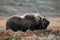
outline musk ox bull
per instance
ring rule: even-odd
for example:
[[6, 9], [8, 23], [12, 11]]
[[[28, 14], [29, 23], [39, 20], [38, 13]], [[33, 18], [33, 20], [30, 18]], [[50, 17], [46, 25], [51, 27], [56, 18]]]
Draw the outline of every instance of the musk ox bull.
[[24, 14], [23, 16], [13, 16], [8, 19], [6, 23], [6, 30], [10, 29], [16, 32], [16, 31], [20, 31], [20, 30], [24, 32], [26, 32], [28, 30], [37, 30], [42, 29], [46, 29], [49, 24], [49, 21], [45, 18], [44, 18], [39, 14], [35, 14], [31, 13], [33, 14], [26, 13], [28, 14]]

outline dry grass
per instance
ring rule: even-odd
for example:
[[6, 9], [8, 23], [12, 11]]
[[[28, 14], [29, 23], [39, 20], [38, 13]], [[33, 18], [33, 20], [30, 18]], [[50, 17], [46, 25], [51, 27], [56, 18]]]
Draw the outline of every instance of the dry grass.
[[[53, 38], [58, 40], [59, 39], [60, 40], [59, 38], [60, 36], [58, 34], [60, 32], [59, 30], [55, 30], [54, 32], [53, 30], [34, 30], [34, 31], [30, 31], [30, 32], [21, 32], [19, 31], [19, 32], [15, 32], [11, 30], [6, 30], [4, 32], [0, 33], [0, 38], [1, 40], [6, 39], [10, 40], [11, 39], [11, 40], [14, 39], [15, 40], [16, 38], [18, 39], [19, 38], [20, 39], [21, 38], [29, 39], [30, 40], [30, 39], [32, 40], [35, 39], [38, 40], [37, 37], [41, 38], [42, 36], [43, 38], [46, 37], [47, 39], [50, 37], [51, 37], [50, 39], [53, 39]], [[57, 36], [55, 32], [59, 32], [57, 33]], [[53, 35], [53, 33], [55, 34]], [[56, 38], [55, 37], [56, 36]], [[26, 37], [28, 37], [26, 38]], [[32, 37], [30, 38], [30, 37]], [[54, 37], [52, 38], [52, 37]], [[32, 39], [32, 38], [34, 38]]]

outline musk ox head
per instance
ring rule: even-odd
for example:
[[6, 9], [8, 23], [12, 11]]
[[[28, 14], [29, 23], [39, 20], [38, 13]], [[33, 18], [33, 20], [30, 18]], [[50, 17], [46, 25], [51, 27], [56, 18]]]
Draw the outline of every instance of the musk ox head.
[[42, 29], [46, 29], [49, 24], [49, 21], [45, 18], [43, 18], [40, 14], [36, 14], [32, 13], [34, 14], [25, 14], [22, 16], [14, 16], [8, 19], [6, 23], [6, 30], [10, 29], [14, 31], [21, 31], [19, 30], [26, 32], [24, 31], [31, 30], [35, 30]]

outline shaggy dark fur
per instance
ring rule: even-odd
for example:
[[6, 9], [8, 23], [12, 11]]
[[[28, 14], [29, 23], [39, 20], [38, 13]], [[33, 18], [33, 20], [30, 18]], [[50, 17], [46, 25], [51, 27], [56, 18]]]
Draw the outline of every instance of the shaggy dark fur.
[[20, 30], [24, 32], [28, 30], [28, 29], [31, 30], [35, 30], [42, 29], [46, 29], [49, 24], [49, 21], [47, 19], [43, 18], [43, 20], [40, 16], [39, 19], [40, 17], [39, 21], [37, 18], [38, 22], [36, 20], [34, 16], [35, 15], [26, 15], [23, 19], [19, 17], [15, 16], [11, 17], [8, 21], [7, 19], [6, 26], [6, 30], [10, 29], [14, 31], [20, 31]]

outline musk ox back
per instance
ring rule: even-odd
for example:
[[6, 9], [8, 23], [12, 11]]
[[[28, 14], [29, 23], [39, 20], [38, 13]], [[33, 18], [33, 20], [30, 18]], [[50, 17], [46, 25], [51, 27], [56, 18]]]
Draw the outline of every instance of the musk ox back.
[[6, 23], [6, 30], [10, 29], [14, 31], [20, 31], [20, 30], [24, 32], [26, 32], [28, 30], [37, 30], [42, 29], [46, 29], [49, 24], [49, 22], [46, 18], [42, 18], [39, 13], [38, 15], [36, 14], [25, 14], [22, 16], [14, 16], [8, 19]]

